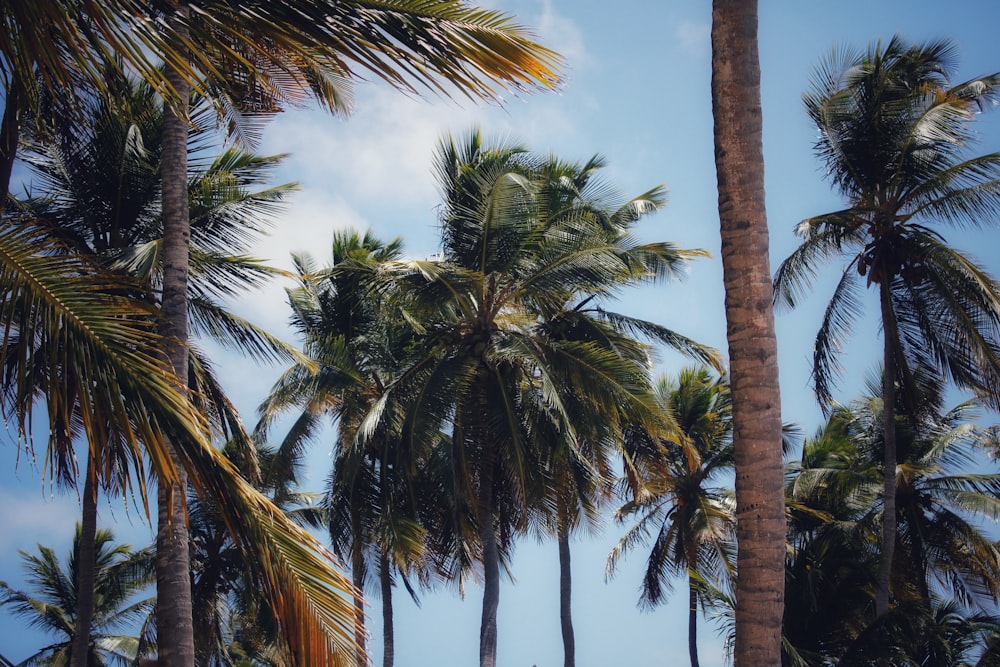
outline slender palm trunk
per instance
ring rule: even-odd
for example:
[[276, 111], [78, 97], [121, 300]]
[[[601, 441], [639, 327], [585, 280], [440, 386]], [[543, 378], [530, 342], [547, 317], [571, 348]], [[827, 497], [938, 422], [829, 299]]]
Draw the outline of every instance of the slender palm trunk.
[[736, 667], [780, 666], [784, 575], [785, 528], [781, 444], [780, 398], [765, 203], [756, 0], [714, 0], [712, 30], [712, 89], [715, 151], [719, 196], [719, 206], [733, 413], [737, 509], [738, 569], [734, 658]]
[[688, 604], [689, 608], [688, 621], [688, 646], [690, 663], [691, 667], [699, 667], [699, 663], [697, 641], [697, 627], [698, 607], [697, 603], [698, 599], [695, 579], [689, 575], [688, 587], [689, 599]]
[[480, 472], [477, 518], [480, 539], [482, 543], [484, 587], [480, 639], [480, 667], [496, 667], [498, 631], [497, 626], [497, 613], [499, 604], [500, 586], [499, 555], [494, 522], [495, 515], [493, 483], [496, 461], [496, 450], [487, 443], [485, 457]]
[[560, 575], [560, 618], [562, 637], [564, 648], [564, 667], [575, 667], [575, 639], [572, 619], [571, 598], [572, 583], [571, 568], [571, 556], [569, 540], [569, 521], [561, 510], [557, 529]]
[[6, 92], [5, 106], [2, 121], [0, 125], [0, 188], [0, 214], [5, 210], [7, 197], [20, 134], [21, 95], [21, 87], [16, 77], [12, 77], [10, 85]]
[[382, 601], [383, 641], [383, 667], [393, 667], [394, 661], [394, 631], [391, 566], [388, 556], [383, 553], [380, 559], [380, 581]]
[[877, 577], [876, 600], [876, 614], [879, 618], [888, 611], [891, 574], [896, 542], [897, 525], [896, 508], [896, 472], [897, 462], [895, 418], [897, 365], [894, 350], [894, 342], [897, 338], [897, 330], [895, 316], [891, 306], [888, 279], [879, 284], [884, 338], [882, 392], [883, 403], [882, 422], [884, 451], [883, 524], [881, 552]]
[[698, 545], [695, 538], [689, 534], [686, 543], [686, 556], [688, 572], [688, 648], [691, 667], [699, 667], [697, 639], [698, 600], [697, 583], [693, 573], [698, 561]]
[[95, 601], [96, 538], [97, 526], [97, 497], [96, 470], [92, 456], [88, 454], [83, 493], [80, 538], [78, 542], [77, 565], [77, 594], [74, 629], [69, 667], [87, 667], [89, 648]]
[[365, 580], [363, 546], [360, 530], [355, 526], [351, 552], [352, 560], [352, 580], [354, 588], [355, 638], [355, 642], [360, 649], [358, 654], [363, 656], [366, 652], [366, 644], [367, 634], [365, 624], [365, 614], [363, 593]]
[[[188, 130], [187, 104], [189, 85], [173, 68], [166, 66], [166, 78], [177, 93], [177, 102], [168, 105], [164, 115], [161, 160], [164, 275], [162, 293], [163, 332], [168, 348], [168, 354], [177, 377], [183, 382], [188, 376], [188, 331], [187, 298], [190, 228], [187, 186], [187, 152]], [[169, 443], [178, 481], [169, 485], [161, 478], [158, 489], [157, 572], [157, 624], [159, 664], [164, 667], [193, 667], [195, 659], [188, 529], [186, 513], [187, 476], [173, 443]], [[189, 11], [185, 3], [177, 3], [177, 15], [186, 21]]]

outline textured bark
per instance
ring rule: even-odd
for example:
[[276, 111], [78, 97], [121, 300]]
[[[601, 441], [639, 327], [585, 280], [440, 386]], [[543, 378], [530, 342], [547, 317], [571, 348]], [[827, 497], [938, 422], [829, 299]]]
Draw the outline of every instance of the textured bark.
[[88, 455], [83, 494], [81, 499], [82, 507], [80, 538], [78, 542], [77, 565], [77, 595], [73, 636], [70, 656], [69, 667], [87, 667], [95, 598], [94, 594], [96, 561], [97, 499], [96, 472], [92, 455]]
[[781, 626], [783, 602], [785, 539], [780, 401], [765, 204], [759, 57], [757, 45], [757, 2], [753, 0], [714, 0], [712, 32], [712, 90], [716, 165], [719, 191], [719, 208], [733, 412], [737, 508], [738, 570], [734, 659], [736, 667], [756, 667], [781, 664]]
[[564, 652], [564, 667], [575, 667], [575, 639], [572, 619], [571, 596], [572, 585], [571, 566], [571, 556], [569, 540], [569, 530], [568, 521], [561, 517], [558, 529], [558, 541], [560, 576], [560, 620]]
[[[187, 146], [189, 126], [186, 103], [167, 104], [164, 116], [161, 159], [163, 242], [162, 332], [165, 337], [168, 355], [178, 378], [188, 378], [188, 331], [187, 296], [190, 235], [189, 208], [187, 189]], [[187, 476], [173, 443], [168, 443], [179, 480], [171, 485], [160, 480], [158, 491], [157, 570], [157, 628], [159, 665], [166, 667], [193, 667], [195, 659], [188, 529], [186, 511]], [[167, 66], [165, 75], [181, 100], [188, 100], [189, 84], [175, 71]], [[188, 6], [179, 3], [176, 10], [179, 16], [188, 16]]]
[[394, 615], [392, 595], [392, 585], [391, 566], [388, 558], [384, 553], [380, 560], [380, 578], [382, 602], [383, 637], [383, 667], [393, 667], [394, 661]]
[[882, 412], [884, 481], [883, 490], [883, 526], [881, 548], [876, 591], [876, 615], [881, 616], [888, 611], [892, 565], [896, 543], [897, 524], [896, 507], [896, 478], [897, 456], [895, 418], [897, 367], [893, 343], [898, 336], [895, 318], [890, 301], [889, 286], [885, 283], [880, 283], [880, 299], [884, 338], [883, 361], [884, 366], [882, 382], [883, 414]]

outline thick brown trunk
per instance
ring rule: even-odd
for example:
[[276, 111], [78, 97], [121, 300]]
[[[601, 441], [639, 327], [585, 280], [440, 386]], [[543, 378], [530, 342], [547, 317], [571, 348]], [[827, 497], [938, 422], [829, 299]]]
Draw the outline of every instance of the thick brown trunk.
[[[168, 65], [165, 76], [179, 96], [176, 104], [168, 104], [164, 114], [161, 163], [163, 238], [162, 332], [165, 336], [168, 354], [177, 377], [183, 379], [188, 377], [188, 332], [187, 295], [190, 230], [187, 185], [187, 157], [188, 123], [186, 102], [190, 85]], [[193, 667], [195, 659], [188, 529], [186, 511], [187, 476], [174, 443], [168, 443], [178, 475], [178, 482], [170, 486], [160, 479], [158, 495], [157, 566], [157, 627], [159, 664], [164, 667]], [[177, 15], [188, 16], [187, 5], [178, 4]]]
[[897, 331], [894, 313], [891, 306], [888, 284], [880, 284], [880, 298], [884, 337], [882, 393], [883, 405], [882, 422], [884, 451], [883, 456], [884, 477], [883, 494], [883, 524], [882, 539], [876, 591], [876, 615], [880, 617], [888, 611], [889, 607], [891, 574], [896, 542], [897, 525], [896, 508], [896, 472], [897, 462], [895, 416], [897, 367], [893, 344], [896, 339]]
[[569, 522], [564, 517], [560, 517], [558, 529], [558, 542], [560, 577], [560, 618], [562, 637], [564, 648], [564, 667], [575, 667], [575, 639], [572, 619], [571, 598], [572, 583], [571, 570], [571, 556], [569, 540]]
[[712, 32], [712, 91], [716, 164], [719, 193], [719, 209], [733, 411], [737, 509], [738, 569], [734, 658], [736, 667], [756, 667], [781, 664], [781, 627], [783, 600], [785, 536], [780, 401], [765, 202], [759, 60], [757, 42], [757, 2], [753, 0], [714, 0]]
[[74, 630], [69, 667], [87, 667], [91, 629], [94, 609], [97, 517], [97, 496], [96, 473], [93, 457], [88, 454], [82, 501], [82, 509], [80, 535], [77, 546], [77, 594]]
[[382, 554], [380, 561], [380, 577], [382, 604], [383, 636], [383, 667], [393, 667], [394, 661], [394, 628], [392, 594], [392, 584], [391, 567], [388, 555]]

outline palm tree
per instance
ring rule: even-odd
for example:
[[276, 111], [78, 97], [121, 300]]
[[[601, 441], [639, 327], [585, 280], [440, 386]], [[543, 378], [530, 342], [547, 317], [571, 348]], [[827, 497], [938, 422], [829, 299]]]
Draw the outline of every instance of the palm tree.
[[[927, 413], [919, 420], [896, 414], [899, 461], [896, 485], [897, 540], [892, 585], [895, 610], [876, 619], [874, 608], [883, 507], [878, 502], [882, 486], [882, 419], [881, 378], [869, 379], [869, 393], [846, 406], [836, 406], [819, 437], [806, 443], [801, 464], [790, 470], [788, 490], [790, 518], [789, 582], [786, 599], [786, 648], [805, 664], [824, 664], [830, 657], [871, 655], [874, 645], [892, 637], [899, 622], [923, 623], [943, 608], [942, 598], [970, 610], [993, 609], [1000, 583], [1000, 549], [983, 530], [984, 519], [995, 520], [1000, 516], [999, 474], [974, 470], [982, 455], [996, 450], [995, 432], [976, 426], [976, 403], [965, 402], [941, 414]], [[926, 404], [940, 405], [940, 388], [923, 387]], [[889, 640], [901, 651], [910, 651], [906, 641]]]
[[575, 434], [580, 405], [603, 405], [610, 420], [619, 424], [630, 410], [651, 425], [654, 413], [645, 355], [640, 362], [593, 340], [552, 335], [539, 315], [553, 315], [582, 294], [602, 295], [638, 276], [665, 275], [694, 255], [665, 244], [649, 244], [629, 255], [629, 243], [611, 234], [588, 234], [597, 228], [585, 217], [569, 215], [559, 219], [547, 217], [540, 195], [547, 182], [523, 147], [507, 145], [487, 146], [475, 131], [461, 144], [444, 139], [437, 155], [437, 170], [445, 201], [442, 211], [443, 252], [440, 260], [398, 262], [386, 265], [395, 275], [400, 308], [423, 330], [414, 354], [361, 429], [366, 436], [401, 404], [406, 413], [401, 421], [404, 448], [419, 443], [448, 426], [454, 512], [451, 530], [456, 565], [459, 571], [481, 561], [484, 585], [480, 664], [495, 666], [500, 561], [516, 535], [527, 527], [533, 509], [547, 491], [543, 471], [550, 455], [541, 445], [548, 433]]
[[[75, 118], [29, 146], [26, 158], [42, 196], [17, 205], [20, 210], [51, 226], [67, 247], [123, 274], [121, 289], [149, 293], [158, 280], [157, 253], [160, 234], [158, 164], [162, 108], [151, 88], [121, 79], [111, 83], [119, 97], [113, 104], [97, 97], [79, 120]], [[198, 327], [228, 344], [259, 353], [279, 357], [283, 349], [271, 336], [224, 311], [217, 298], [234, 294], [237, 289], [255, 284], [269, 273], [267, 267], [239, 255], [292, 186], [253, 191], [247, 188], [262, 182], [278, 158], [261, 158], [229, 149], [192, 176], [190, 189], [194, 216], [196, 277], [191, 284], [192, 314]], [[93, 442], [88, 450], [83, 497], [83, 524], [77, 621], [85, 635], [92, 605], [93, 543], [96, 527], [98, 481], [111, 494], [128, 489], [129, 469], [125, 443], [108, 442], [101, 446]], [[221, 433], [231, 432], [245, 450], [247, 438], [204, 358], [192, 363], [192, 388], [206, 400], [197, 404]], [[72, 461], [59, 464], [60, 469], [76, 468]], [[72, 451], [59, 451], [58, 457], [72, 457]]]
[[816, 337], [813, 373], [817, 392], [822, 402], [828, 402], [832, 384], [840, 372], [835, 356], [839, 342], [849, 330], [860, 312], [861, 280], [877, 291], [883, 333], [884, 469], [884, 524], [876, 606], [879, 616], [888, 610], [895, 538], [896, 394], [899, 390], [906, 412], [916, 418], [921, 410], [915, 375], [938, 372], [959, 386], [975, 390], [993, 405], [1000, 405], [1000, 358], [997, 354], [1000, 286], [966, 255], [948, 246], [935, 226], [996, 224], [1000, 219], [1000, 153], [967, 158], [967, 147], [973, 137], [970, 125], [976, 111], [994, 97], [1000, 75], [988, 75], [950, 86], [949, 65], [954, 48], [946, 41], [910, 46], [896, 36], [886, 44], [872, 44], [865, 53], [848, 53], [842, 61], [830, 61], [818, 70], [813, 91], [805, 96], [806, 110], [821, 133], [815, 149], [847, 203], [846, 209], [806, 219], [795, 229], [804, 242], [783, 262], [775, 276], [775, 300], [793, 308], [808, 288], [820, 261], [840, 256], [847, 262]]
[[[584, 234], [593, 242], [616, 247], [626, 271], [583, 283], [564, 285], [562, 297], [534, 305], [538, 331], [554, 342], [594, 345], [619, 354], [630, 363], [645, 365], [651, 352], [645, 341], [659, 342], [719, 367], [716, 352], [660, 325], [606, 310], [602, 304], [626, 287], [673, 277], [677, 266], [663, 260], [684, 261], [707, 254], [697, 250], [678, 252], [668, 243], [640, 244], [631, 236], [631, 228], [646, 215], [661, 209], [666, 199], [661, 186], [624, 201], [599, 175], [606, 162], [596, 155], [584, 163], [570, 163], [551, 156], [538, 166], [539, 187], [539, 216], [547, 230], [573, 229], [575, 233]], [[564, 408], [573, 413], [574, 432], [546, 433], [540, 438], [551, 449], [546, 467], [551, 478], [552, 515], [542, 520], [557, 537], [560, 561], [560, 617], [566, 667], [576, 664], [571, 602], [570, 533], [585, 520], [596, 526], [598, 506], [610, 497], [612, 474], [611, 456], [620, 455], [631, 479], [638, 479], [639, 451], [627, 452], [621, 415], [589, 400], [586, 391], [569, 396]], [[544, 434], [544, 422], [538, 429]]]
[[[619, 522], [638, 515], [637, 523], [626, 532], [608, 558], [607, 573], [612, 575], [620, 557], [655, 533], [655, 540], [648, 559], [641, 587], [641, 604], [653, 607], [664, 602], [672, 578], [686, 572], [688, 580], [688, 629], [689, 654], [692, 667], [699, 665], [697, 646], [697, 620], [698, 602], [707, 592], [706, 581], [719, 589], [732, 574], [733, 544], [733, 517], [730, 497], [726, 491], [710, 485], [713, 479], [730, 471], [733, 464], [731, 397], [727, 383], [722, 378], [713, 378], [707, 367], [688, 367], [681, 370], [676, 380], [663, 376], [658, 383], [657, 392], [664, 410], [670, 414], [677, 428], [675, 440], [664, 443], [662, 474], [650, 481], [650, 493], [627, 503], [615, 513]], [[641, 431], [633, 433], [632, 437], [651, 437]]]
[[[312, 89], [333, 110], [346, 109], [342, 84], [355, 76], [351, 63], [401, 88], [443, 90], [442, 80], [473, 98], [494, 98], [496, 86], [553, 86], [557, 55], [531, 41], [505, 16], [450, 1], [432, 6], [413, 2], [386, 3], [376, 8], [360, 4], [294, 0], [258, 6], [251, 13], [225, 3], [201, 4], [193, 22], [187, 2], [170, 3], [166, 17], [158, 14], [156, 6], [123, 2], [101, 3], [88, 0], [83, 3], [46, 3], [43, 8], [21, 1], [3, 5], [6, 32], [0, 43], [0, 58], [9, 100], [17, 100], [41, 67], [46, 85], [57, 92], [71, 90], [80, 78], [100, 91], [105, 43], [168, 96], [162, 169], [165, 229], [162, 333], [169, 342], [164, 346], [177, 377], [186, 377], [187, 310], [186, 306], [188, 214], [186, 201], [187, 103], [191, 81], [228, 93], [236, 108], [273, 111], [299, 91]], [[174, 439], [168, 445], [172, 459], [158, 458], [160, 476], [160, 580], [165, 592], [160, 624], [167, 648], [160, 658], [167, 664], [193, 664], [193, 649], [183, 504], [187, 465], [226, 466], [207, 450], [177, 451], [205, 438]], [[334, 650], [327, 629], [340, 626], [333, 597], [324, 604], [301, 604], [311, 596], [325, 596], [330, 584], [287, 577], [266, 560], [269, 579], [299, 590], [300, 595], [286, 595], [271, 587], [265, 589], [290, 626], [301, 629], [299, 648], [324, 660]], [[230, 499], [247, 511], [266, 502], [226, 471], [207, 484], [219, 492], [246, 492], [250, 496]], [[3, 166], [8, 167], [14, 158], [20, 106], [8, 104], [1, 129]], [[323, 557], [316, 551], [305, 555], [314, 576], [324, 570]], [[286, 547], [271, 541], [271, 563], [283, 562]], [[247, 548], [262, 534], [260, 524], [241, 535]], [[150, 61], [158, 56], [167, 64], [163, 74]], [[174, 389], [181, 392], [185, 383], [173, 380]], [[284, 523], [278, 530], [296, 532]], [[315, 613], [330, 614], [321, 622]]]
[[782, 485], [783, 472], [780, 400], [768, 252], [768, 236], [764, 192], [759, 56], [757, 42], [757, 1], [713, 0], [712, 45], [712, 89], [716, 167], [717, 171], [730, 379], [733, 409], [737, 515], [738, 571], [734, 659], [737, 667], [780, 663], [784, 547], [785, 533]]
[[360, 423], [397, 374], [404, 346], [414, 334], [385, 309], [379, 291], [379, 265], [400, 257], [402, 246], [400, 239], [385, 244], [371, 234], [347, 230], [334, 232], [331, 264], [321, 269], [308, 254], [294, 255], [301, 285], [288, 293], [295, 328], [303, 339], [303, 351], [309, 362], [296, 364], [283, 374], [262, 406], [257, 432], [264, 435], [277, 417], [293, 407], [302, 409], [281, 444], [281, 450], [296, 451], [316, 435], [323, 418], [328, 417], [337, 425], [334, 465], [323, 504], [333, 552], [351, 564], [354, 586], [358, 645], [365, 644], [363, 591], [370, 586], [371, 563], [376, 565], [382, 598], [384, 651], [383, 665], [393, 665], [392, 591], [394, 571], [404, 576], [419, 569], [423, 547], [423, 529], [418, 525], [410, 493], [416, 485], [406, 453], [400, 451], [397, 432], [387, 428], [361, 441], [357, 433]]
[[[94, 606], [92, 627], [86, 634], [84, 645], [85, 654], [80, 664], [101, 667], [117, 662], [132, 663], [147, 656], [151, 648], [142, 636], [123, 635], [121, 631], [149, 622], [155, 605], [155, 598], [138, 598], [154, 581], [153, 555], [150, 549], [133, 551], [129, 545], [116, 545], [111, 531], [102, 529], [97, 532], [95, 542], [96, 566], [93, 581]], [[0, 606], [9, 606], [15, 615], [25, 619], [31, 624], [57, 636], [57, 640], [24, 660], [21, 664], [66, 664], [72, 660], [76, 636], [82, 632], [75, 613], [77, 597], [82, 593], [78, 587], [78, 570], [81, 545], [81, 531], [78, 523], [69, 560], [64, 565], [50, 548], [39, 545], [39, 556], [20, 551], [31, 592], [13, 589], [5, 582], [0, 582]]]

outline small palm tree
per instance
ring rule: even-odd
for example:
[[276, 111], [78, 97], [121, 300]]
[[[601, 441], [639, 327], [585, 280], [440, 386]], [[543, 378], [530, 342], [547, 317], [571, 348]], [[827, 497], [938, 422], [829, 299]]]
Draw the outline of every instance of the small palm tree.
[[952, 85], [948, 66], [955, 47], [944, 41], [912, 46], [897, 37], [826, 63], [817, 71], [814, 91], [804, 96], [808, 114], [821, 133], [815, 149], [834, 184], [848, 200], [845, 209], [807, 219], [795, 229], [804, 242], [780, 266], [774, 278], [776, 302], [791, 307], [803, 296], [822, 261], [842, 256], [847, 262], [817, 333], [812, 374], [821, 402], [828, 404], [832, 385], [840, 371], [836, 357], [838, 346], [860, 312], [860, 288], [875, 287], [883, 331], [884, 469], [884, 522], [877, 606], [879, 615], [888, 611], [893, 553], [896, 542], [894, 473], [897, 469], [895, 418], [897, 389], [904, 409], [914, 419], [921, 413], [916, 375], [936, 372], [982, 395], [992, 406], [1000, 405], [1000, 328], [1000, 285], [970, 258], [945, 243], [940, 227], [996, 225], [1000, 220], [1000, 153], [968, 157], [972, 119], [995, 98], [1000, 74], [993, 74]]
[[[133, 664], [141, 658], [148, 657], [152, 648], [145, 630], [134, 636], [121, 633], [143, 627], [150, 622], [156, 599], [141, 597], [155, 581], [153, 553], [150, 549], [133, 551], [129, 545], [116, 545], [111, 531], [102, 529], [97, 532], [95, 543], [94, 607], [92, 625], [84, 644], [87, 654], [80, 664], [97, 667], [115, 664]], [[29, 665], [63, 665], [69, 663], [77, 633], [76, 600], [81, 593], [77, 585], [81, 534], [78, 524], [69, 559], [63, 564], [50, 548], [39, 545], [39, 555], [20, 552], [27, 573], [28, 591], [11, 588], [6, 582], [0, 582], [0, 606], [6, 606], [17, 616], [55, 636], [56, 642], [42, 648], [20, 664]]]
[[[662, 377], [656, 389], [664, 410], [670, 415], [678, 434], [673, 441], [664, 442], [659, 474], [649, 481], [649, 493], [627, 503], [616, 512], [619, 522], [637, 516], [637, 523], [626, 532], [608, 558], [607, 571], [610, 577], [624, 553], [655, 535], [641, 586], [641, 604], [652, 607], [664, 602], [673, 578], [686, 573], [688, 588], [688, 631], [689, 655], [692, 667], [699, 665], [697, 646], [697, 617], [699, 602], [705, 603], [710, 591], [727, 586], [733, 574], [734, 540], [734, 520], [731, 493], [712, 485], [713, 480], [732, 471], [733, 461], [731, 400], [728, 385], [722, 378], [714, 378], [707, 367], [689, 367], [681, 370], [677, 379]], [[633, 438], [648, 439], [650, 435], [639, 429], [631, 434]]]

